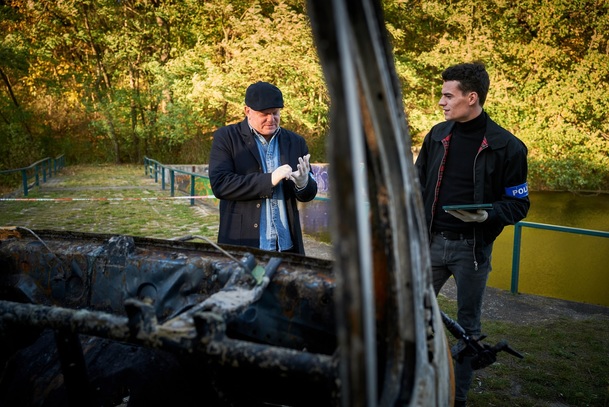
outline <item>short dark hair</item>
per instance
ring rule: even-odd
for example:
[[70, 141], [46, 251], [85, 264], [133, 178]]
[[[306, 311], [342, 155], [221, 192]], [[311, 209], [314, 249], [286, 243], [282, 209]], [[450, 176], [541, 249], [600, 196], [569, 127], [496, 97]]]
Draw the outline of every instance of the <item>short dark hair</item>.
[[490, 80], [484, 64], [477, 61], [472, 63], [463, 63], [451, 66], [442, 72], [442, 78], [444, 82], [449, 81], [458, 81], [460, 90], [464, 93], [469, 92], [476, 92], [478, 95], [480, 106], [484, 105], [488, 92], [490, 84]]

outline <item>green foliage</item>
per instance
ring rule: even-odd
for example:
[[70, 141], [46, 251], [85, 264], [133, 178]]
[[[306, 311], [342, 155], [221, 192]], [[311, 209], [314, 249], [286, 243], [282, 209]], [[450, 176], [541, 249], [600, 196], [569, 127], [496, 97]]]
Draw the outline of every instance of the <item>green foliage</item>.
[[[0, 138], [13, 140], [2, 146], [13, 154], [0, 158], [2, 167], [13, 166], [22, 159], [65, 153], [69, 162], [139, 162], [146, 155], [174, 163], [207, 162], [212, 133], [219, 127], [243, 119], [243, 95], [248, 85], [259, 80], [273, 82], [283, 90], [286, 106], [282, 113], [282, 125], [306, 136], [314, 161], [325, 162], [329, 99], [312, 38], [304, 0], [294, 0], [149, 2], [144, 0], [52, 1], [9, 0], [0, 7], [0, 68], [7, 78], [0, 81]], [[413, 143], [417, 147], [430, 127], [444, 119], [438, 106], [442, 70], [452, 63], [482, 59], [491, 74], [491, 88], [486, 107], [494, 119], [522, 139], [529, 146], [532, 189], [609, 189], [609, 126], [607, 89], [609, 81], [609, 0], [547, 1], [464, 0], [448, 3], [435, 0], [384, 0], [383, 5]]]
[[[0, 169], [9, 169], [20, 168], [28, 166], [37, 159], [32, 160], [33, 155], [35, 157], [43, 158], [41, 149], [36, 141], [32, 141], [21, 123], [27, 118], [20, 118], [17, 122], [11, 123], [4, 123], [0, 122], [0, 157], [3, 157], [0, 161]], [[20, 113], [14, 113], [14, 117], [20, 117]]]

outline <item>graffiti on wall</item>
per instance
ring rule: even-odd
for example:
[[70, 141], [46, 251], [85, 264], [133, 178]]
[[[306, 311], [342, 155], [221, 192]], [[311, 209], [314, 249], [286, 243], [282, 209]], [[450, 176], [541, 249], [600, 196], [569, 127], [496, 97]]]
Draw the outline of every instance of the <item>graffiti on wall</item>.
[[327, 196], [329, 195], [329, 183], [328, 168], [328, 164], [311, 164], [311, 170], [316, 181], [318, 185], [318, 195]]

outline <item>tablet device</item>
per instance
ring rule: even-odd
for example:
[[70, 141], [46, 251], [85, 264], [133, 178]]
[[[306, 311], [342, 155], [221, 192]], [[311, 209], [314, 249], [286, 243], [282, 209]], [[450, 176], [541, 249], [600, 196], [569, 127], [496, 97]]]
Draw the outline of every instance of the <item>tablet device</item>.
[[489, 210], [493, 209], [493, 208], [492, 204], [489, 203], [485, 204], [466, 204], [450, 205], [446, 205], [441, 208], [446, 211], [453, 210], [460, 210], [475, 211], [479, 209]]

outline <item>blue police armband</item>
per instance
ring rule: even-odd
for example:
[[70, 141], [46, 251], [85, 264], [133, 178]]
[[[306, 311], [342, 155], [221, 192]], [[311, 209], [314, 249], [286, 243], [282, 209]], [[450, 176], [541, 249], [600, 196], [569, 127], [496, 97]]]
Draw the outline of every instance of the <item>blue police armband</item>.
[[510, 187], [506, 187], [505, 190], [505, 194], [510, 197], [521, 198], [527, 197], [528, 195], [528, 185], [525, 181], [525, 183], [516, 186]]

